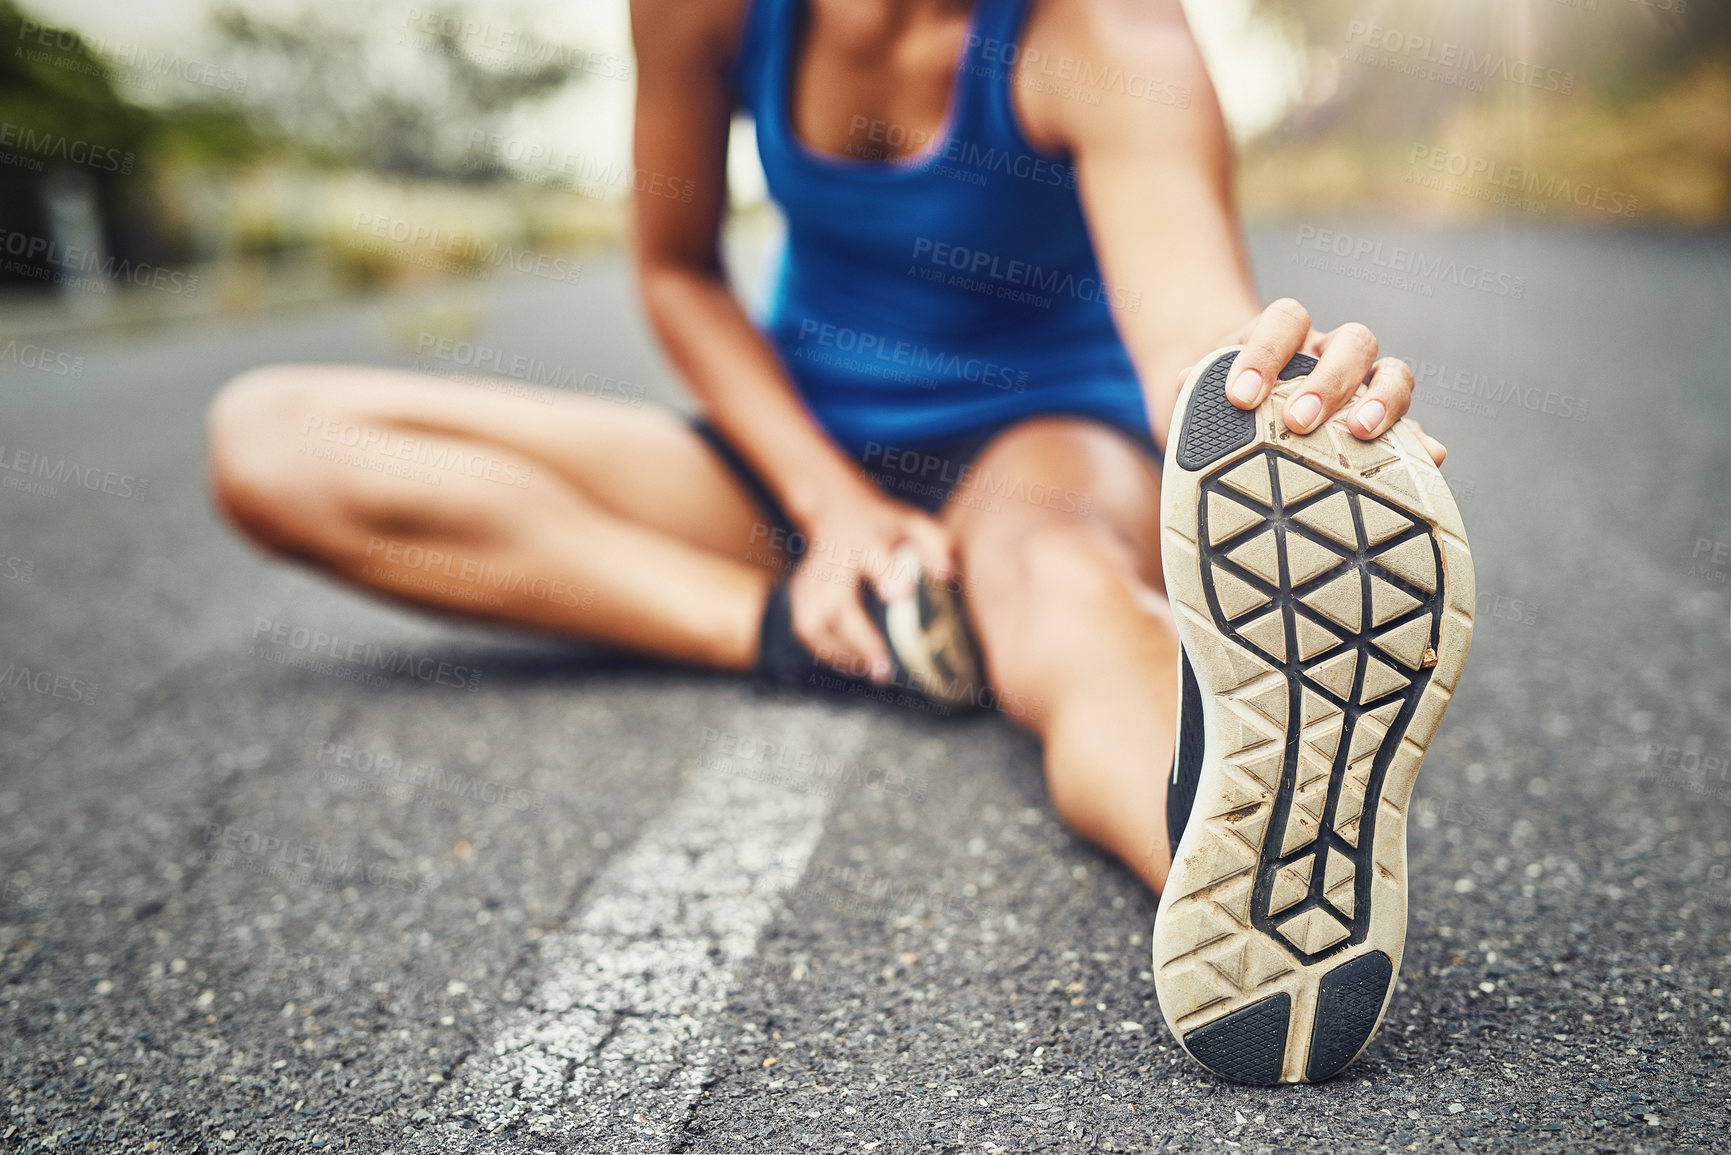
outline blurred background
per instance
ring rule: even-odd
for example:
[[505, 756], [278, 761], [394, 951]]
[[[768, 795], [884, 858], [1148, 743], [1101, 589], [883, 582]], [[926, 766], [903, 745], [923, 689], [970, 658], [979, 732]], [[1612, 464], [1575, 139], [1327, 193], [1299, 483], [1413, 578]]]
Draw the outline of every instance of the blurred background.
[[[262, 0], [242, 6], [199, 0], [45, 0], [26, 6], [0, 0], [0, 305], [14, 328], [161, 314], [238, 311], [480, 272], [523, 251], [545, 254], [615, 244], [628, 227], [633, 69], [626, 0], [425, 5], [389, 0]], [[1243, 156], [1239, 192], [1251, 223], [1321, 214], [1436, 223], [1514, 218], [1596, 227], [1710, 226], [1731, 217], [1731, 6], [1699, 0], [1306, 0], [1194, 0], [1188, 5]], [[729, 183], [741, 213], [765, 212], [749, 123], [736, 130]]]

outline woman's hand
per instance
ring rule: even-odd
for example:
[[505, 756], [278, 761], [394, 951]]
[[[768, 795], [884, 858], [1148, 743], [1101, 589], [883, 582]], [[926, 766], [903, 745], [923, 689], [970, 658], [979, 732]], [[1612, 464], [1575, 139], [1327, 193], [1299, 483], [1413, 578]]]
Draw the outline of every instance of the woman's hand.
[[[1309, 433], [1351, 403], [1345, 423], [1354, 436], [1367, 441], [1383, 434], [1408, 412], [1415, 383], [1410, 367], [1394, 357], [1378, 359], [1378, 340], [1366, 326], [1352, 321], [1324, 334], [1312, 328], [1309, 312], [1296, 300], [1285, 298], [1275, 301], [1223, 343], [1243, 345], [1227, 379], [1226, 393], [1235, 406], [1250, 410], [1266, 399], [1276, 384], [1279, 372], [1294, 355], [1302, 352], [1319, 358], [1302, 389], [1288, 398], [1283, 409], [1286, 425], [1295, 433]], [[1444, 446], [1411, 423], [1435, 462], [1440, 465], [1447, 453]]]
[[949, 581], [954, 572], [954, 544], [945, 525], [918, 510], [873, 494], [861, 493], [829, 501], [801, 527], [807, 538], [808, 548], [788, 587], [794, 635], [824, 664], [848, 674], [882, 684], [891, 676], [891, 657], [888, 645], [869, 617], [860, 598], [860, 581], [869, 581], [880, 599], [887, 603], [912, 594], [917, 576], [908, 566], [894, 563], [899, 548], [911, 545], [926, 571], [937, 581]]

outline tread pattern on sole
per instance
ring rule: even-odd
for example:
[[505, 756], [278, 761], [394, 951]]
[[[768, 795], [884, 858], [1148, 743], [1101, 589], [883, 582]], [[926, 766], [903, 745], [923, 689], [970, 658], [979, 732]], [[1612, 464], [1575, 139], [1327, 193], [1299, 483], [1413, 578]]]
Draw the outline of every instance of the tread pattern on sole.
[[[1284, 675], [1283, 682], [1259, 681], [1239, 713], [1280, 745], [1278, 762], [1247, 773], [1243, 789], [1274, 788], [1273, 806], [1260, 841], [1250, 908], [1254, 925], [1305, 965], [1319, 962], [1365, 940], [1370, 925], [1375, 831], [1384, 778], [1430, 676], [1424, 657], [1439, 644], [1445, 593], [1440, 554], [1428, 526], [1357, 486], [1320, 474], [1277, 449], [1264, 448], [1203, 479], [1198, 538], [1208, 608], [1218, 631]], [[1404, 528], [1369, 537], [1396, 523]]]
[[1230, 353], [1219, 357], [1205, 370], [1192, 391], [1176, 460], [1182, 468], [1193, 471], [1202, 469], [1230, 453], [1250, 444], [1255, 438], [1255, 411], [1240, 410], [1225, 396], [1224, 383], [1236, 354]]
[[1364, 1048], [1376, 1026], [1393, 976], [1393, 965], [1388, 956], [1380, 951], [1372, 951], [1334, 967], [1320, 982], [1309, 1056], [1306, 1067], [1306, 1079], [1313, 1082], [1329, 1078], [1345, 1067]]
[[1255, 1085], [1272, 1085], [1280, 1081], [1291, 1009], [1291, 996], [1281, 993], [1263, 999], [1193, 1030], [1185, 1036], [1184, 1043], [1189, 1052], [1211, 1070], [1240, 1082]]

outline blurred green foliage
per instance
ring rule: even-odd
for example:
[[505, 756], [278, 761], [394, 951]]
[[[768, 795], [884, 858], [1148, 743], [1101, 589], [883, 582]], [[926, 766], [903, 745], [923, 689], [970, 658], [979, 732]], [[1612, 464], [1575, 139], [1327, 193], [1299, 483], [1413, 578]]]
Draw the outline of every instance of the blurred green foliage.
[[87, 49], [80, 36], [67, 30], [48, 29], [51, 47], [40, 47], [35, 33], [42, 23], [26, 15], [10, 0], [0, 0], [0, 39], [14, 50], [0, 53], [0, 120], [77, 140], [99, 140], [119, 148], [137, 148], [155, 126], [156, 118], [119, 97], [105, 65]]
[[22, 10], [13, 0], [0, 0], [0, 40], [11, 49], [0, 53], [0, 121], [31, 128], [34, 132], [138, 154], [146, 164], [166, 152], [209, 159], [237, 159], [257, 155], [266, 144], [238, 112], [214, 103], [194, 102], [167, 109], [145, 108], [128, 99], [119, 90], [111, 66], [94, 52], [76, 31], [55, 27]]
[[[497, 169], [476, 164], [468, 143], [474, 130], [491, 127], [525, 101], [549, 97], [582, 78], [583, 73], [568, 62], [579, 50], [533, 39], [500, 19], [468, 19], [460, 7], [442, 11], [430, 31], [416, 26], [405, 15], [416, 10], [364, 0], [308, 5], [283, 15], [263, 17], [232, 4], [217, 8], [214, 18], [226, 61], [246, 71], [250, 82], [239, 102], [256, 121], [319, 160], [414, 177], [470, 179], [500, 175]], [[494, 37], [519, 46], [516, 51], [494, 51], [463, 30], [484, 24]]]

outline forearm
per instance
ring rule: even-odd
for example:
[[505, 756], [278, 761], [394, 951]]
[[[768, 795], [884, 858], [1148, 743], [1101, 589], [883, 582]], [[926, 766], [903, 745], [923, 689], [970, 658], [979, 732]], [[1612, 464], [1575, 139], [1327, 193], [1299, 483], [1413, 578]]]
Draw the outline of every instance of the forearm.
[[1104, 276], [1114, 288], [1115, 320], [1136, 368], [1157, 440], [1163, 445], [1180, 385], [1181, 372], [1248, 322], [1260, 308], [1232, 199], [1232, 151], [1227, 129], [1199, 53], [1176, 4], [1085, 5], [1075, 0], [1070, 21], [1048, 27], [1056, 49], [1130, 75], [1159, 76], [1191, 93], [1194, 98], [1176, 108], [1118, 97], [1085, 109], [1068, 100], [1029, 98], [1054, 145], [1069, 152], [1075, 165], [1078, 189]]
[[825, 504], [870, 492], [866, 484], [812, 418], [765, 338], [755, 327], [719, 273], [664, 265], [639, 270], [646, 310], [663, 347], [703, 403], [710, 419], [753, 466], [791, 517], [805, 525]]
[[[1202, 189], [1166, 189], [1169, 195], [1149, 198], [1159, 213], [1184, 223], [1183, 227], [1142, 227], [1101, 258], [1120, 300], [1134, 302], [1134, 308], [1119, 309], [1115, 320], [1137, 371], [1156, 441], [1164, 446], [1184, 371], [1248, 322], [1261, 308], [1234, 219], [1224, 205], [1204, 202]], [[1122, 277], [1113, 278], [1113, 269], [1122, 270]]]
[[1187, 269], [1184, 295], [1164, 294], [1142, 298], [1150, 316], [1131, 315], [1120, 319], [1120, 328], [1142, 384], [1143, 395], [1157, 441], [1164, 446], [1185, 372], [1208, 352], [1220, 345], [1258, 313], [1261, 304], [1247, 275], [1240, 276], [1223, 264], [1211, 267], [1205, 264]]
[[1148, 162], [1153, 150], [1112, 146], [1077, 159], [1078, 184], [1096, 236], [1097, 253], [1106, 278], [1114, 287], [1115, 321], [1136, 368], [1157, 442], [1164, 444], [1180, 384], [1180, 373], [1247, 323], [1260, 309], [1239, 224], [1230, 202], [1230, 177], [1223, 160], [1199, 148], [1169, 151], [1159, 166]]

